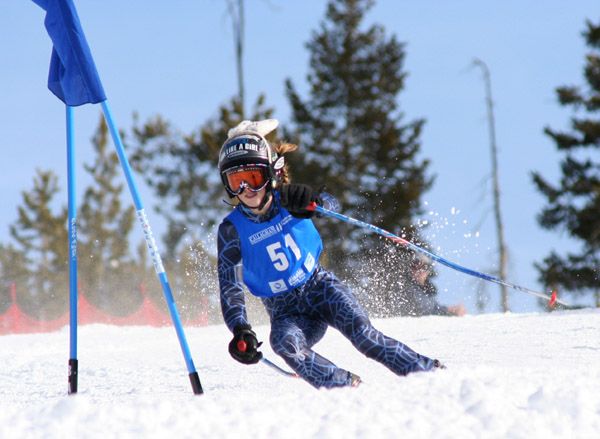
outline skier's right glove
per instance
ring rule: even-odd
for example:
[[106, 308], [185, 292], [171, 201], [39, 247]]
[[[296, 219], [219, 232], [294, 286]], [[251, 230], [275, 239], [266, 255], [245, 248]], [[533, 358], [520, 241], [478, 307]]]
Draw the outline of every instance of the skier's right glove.
[[234, 328], [234, 336], [230, 343], [228, 348], [229, 352], [234, 359], [244, 364], [257, 364], [263, 357], [262, 353], [256, 349], [262, 345], [262, 342], [258, 342], [256, 335], [249, 324], [239, 325]]

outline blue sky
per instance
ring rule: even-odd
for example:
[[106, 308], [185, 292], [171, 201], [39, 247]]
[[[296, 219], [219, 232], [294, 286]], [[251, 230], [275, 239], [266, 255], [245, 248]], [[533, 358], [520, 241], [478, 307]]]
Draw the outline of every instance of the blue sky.
[[[424, 197], [428, 209], [423, 218], [431, 224], [427, 233], [439, 254], [457, 263], [484, 272], [494, 271], [496, 246], [490, 183], [491, 167], [483, 83], [480, 71], [471, 67], [474, 56], [484, 60], [491, 70], [506, 241], [510, 255], [508, 281], [541, 291], [533, 265], [554, 249], [562, 255], [578, 245], [559, 233], [540, 230], [535, 218], [545, 202], [532, 186], [530, 171], [539, 170], [550, 181], [557, 181], [559, 156], [542, 131], [544, 127], [567, 128], [572, 113], [558, 105], [553, 91], [558, 85], [583, 85], [582, 72], [586, 48], [581, 34], [586, 18], [597, 21], [600, 13], [597, 0], [565, 0], [483, 2], [474, 0], [421, 2], [398, 0], [380, 0], [366, 17], [366, 24], [379, 23], [406, 45], [405, 69], [409, 75], [399, 102], [406, 121], [424, 117], [427, 121], [422, 138], [422, 155], [432, 161], [431, 172], [437, 176], [433, 189]], [[183, 132], [189, 132], [216, 114], [217, 108], [237, 92], [232, 32], [224, 0], [182, 0], [158, 1], [81, 0], [75, 2], [117, 125], [129, 129], [134, 111], [143, 119], [160, 113]], [[0, 8], [0, 53], [4, 61], [0, 73], [0, 109], [4, 158], [0, 163], [0, 186], [3, 201], [0, 216], [0, 242], [9, 240], [8, 226], [16, 220], [16, 206], [21, 203], [21, 191], [30, 189], [36, 168], [54, 170], [59, 176], [66, 206], [66, 167], [64, 105], [45, 88], [52, 44], [43, 26], [44, 12], [31, 1], [5, 0]], [[290, 78], [305, 97], [308, 55], [305, 45], [325, 14], [325, 1], [247, 0], [245, 63], [247, 101], [251, 101], [264, 92], [278, 119], [287, 123], [290, 112], [284, 93], [284, 79]], [[86, 105], [75, 110], [79, 195], [87, 182], [82, 165], [92, 160], [90, 139], [100, 117], [101, 107]], [[437, 282], [443, 303], [462, 301], [474, 312], [473, 295], [481, 282], [441, 266]], [[514, 290], [510, 298], [513, 310], [521, 312], [536, 310], [536, 299]], [[152, 194], [142, 187], [142, 196], [156, 235], [161, 235], [164, 224], [152, 211]], [[487, 285], [492, 300], [487, 310], [498, 311], [497, 286]]]

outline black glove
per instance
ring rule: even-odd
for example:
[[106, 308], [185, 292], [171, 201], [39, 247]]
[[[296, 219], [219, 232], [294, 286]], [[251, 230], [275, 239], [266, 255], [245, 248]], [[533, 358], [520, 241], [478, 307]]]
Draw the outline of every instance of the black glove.
[[244, 325], [239, 325], [234, 328], [234, 336], [230, 343], [228, 348], [229, 352], [234, 359], [244, 364], [255, 364], [261, 360], [263, 356], [261, 352], [257, 351], [257, 348], [261, 346], [262, 342], [259, 343], [254, 332], [249, 324]]
[[281, 201], [281, 205], [289, 211], [294, 217], [303, 218], [311, 218], [316, 212], [305, 209], [313, 202], [320, 203], [318, 191], [314, 191], [310, 186], [302, 184], [283, 184], [280, 189]]

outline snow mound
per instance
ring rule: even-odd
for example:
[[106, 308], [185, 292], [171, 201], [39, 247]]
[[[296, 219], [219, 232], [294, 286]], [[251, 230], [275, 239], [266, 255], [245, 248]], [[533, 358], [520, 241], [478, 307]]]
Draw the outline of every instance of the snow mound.
[[[379, 364], [362, 356], [333, 328], [315, 350], [362, 377], [365, 383], [356, 389], [316, 390], [301, 380], [283, 376], [263, 364], [244, 366], [233, 361], [226, 352], [230, 335], [224, 325], [186, 329], [186, 334], [205, 393], [200, 396], [193, 395], [174, 328], [86, 326], [79, 329], [79, 394], [67, 396], [68, 327], [51, 334], [11, 335], [1, 337], [2, 385], [0, 391], [0, 437], [55, 438], [62, 437], [95, 438], [127, 437], [294, 438], [459, 438], [593, 438], [600, 432], [600, 310], [582, 310], [547, 314], [493, 314], [460, 318], [433, 317], [374, 320], [376, 327], [426, 355], [441, 359], [449, 369], [399, 378]], [[265, 346], [265, 356], [284, 368], [284, 363]], [[259, 339], [268, 340], [268, 326], [258, 326]]]

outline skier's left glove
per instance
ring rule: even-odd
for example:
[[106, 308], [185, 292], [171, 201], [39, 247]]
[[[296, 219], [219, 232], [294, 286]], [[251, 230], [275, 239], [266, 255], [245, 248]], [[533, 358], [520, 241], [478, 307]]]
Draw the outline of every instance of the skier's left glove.
[[320, 205], [319, 192], [314, 190], [309, 186], [304, 184], [282, 184], [280, 188], [281, 201], [281, 205], [289, 211], [292, 216], [300, 218], [311, 218], [316, 212], [305, 209], [314, 202]]
[[244, 364], [257, 364], [263, 357], [262, 353], [256, 349], [262, 345], [262, 342], [258, 342], [256, 334], [248, 323], [244, 325], [239, 325], [234, 328], [234, 336], [228, 346], [229, 352], [234, 359]]

